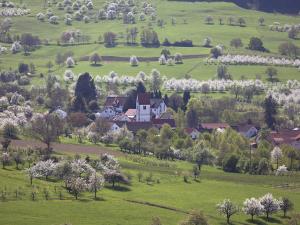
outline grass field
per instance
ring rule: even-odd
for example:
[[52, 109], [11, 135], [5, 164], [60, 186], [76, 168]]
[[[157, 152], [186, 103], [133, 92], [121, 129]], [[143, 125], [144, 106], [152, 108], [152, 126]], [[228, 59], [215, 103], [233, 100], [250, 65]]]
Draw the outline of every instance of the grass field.
[[[154, 22], [153, 27], [157, 32], [161, 41], [168, 37], [171, 42], [186, 39], [191, 39], [197, 47], [186, 48], [174, 47], [169, 47], [172, 54], [179, 52], [183, 54], [208, 54], [211, 49], [201, 47], [204, 37], [211, 37], [213, 41], [212, 45], [222, 44], [227, 47], [226, 51], [229, 52], [245, 54], [262, 54], [254, 52], [245, 49], [249, 41], [249, 37], [255, 36], [262, 39], [266, 48], [270, 50], [272, 55], [278, 54], [278, 45], [283, 42], [289, 40], [286, 33], [269, 31], [268, 25], [278, 22], [282, 24], [294, 24], [299, 22], [299, 17], [267, 13], [242, 9], [233, 4], [227, 3], [194, 3], [170, 2], [166, 0], [161, 1], [153, 0], [153, 4], [157, 7], [158, 18], [163, 19], [167, 24], [161, 29]], [[139, 46], [135, 47], [125, 46], [122, 44], [114, 48], [106, 48], [101, 44], [95, 44], [64, 47], [56, 46], [56, 41], [64, 31], [72, 29], [79, 29], [85, 34], [90, 35], [92, 43], [98, 40], [99, 36], [108, 31], [112, 31], [120, 35], [121, 33], [126, 34], [126, 27], [135, 26], [140, 30], [147, 25], [148, 22], [137, 21], [137, 24], [131, 25], [124, 25], [121, 20], [92, 22], [86, 24], [81, 21], [74, 21], [72, 26], [65, 25], [62, 20], [64, 12], [52, 7], [54, 14], [61, 16], [61, 21], [59, 25], [52, 25], [47, 22], [39, 22], [35, 17], [36, 13], [47, 11], [43, 7], [45, 1], [37, 0], [29, 1], [23, 0], [32, 11], [31, 15], [24, 17], [17, 17], [13, 18], [12, 34], [18, 34], [29, 32], [37, 35], [42, 39], [46, 39], [55, 45], [43, 46], [35, 51], [29, 56], [24, 56], [22, 52], [15, 55], [10, 53], [0, 56], [0, 69], [16, 68], [20, 62], [28, 63], [32, 62], [36, 65], [37, 73], [47, 73], [46, 63], [49, 61], [55, 62], [55, 55], [59, 52], [73, 51], [76, 59], [97, 52], [101, 55], [120, 56], [127, 57], [134, 55], [141, 57], [159, 57], [162, 47], [158, 48], [144, 48]], [[190, 60], [185, 60], [183, 65], [177, 66], [159, 66], [158, 63], [141, 63], [138, 67], [134, 68], [130, 67], [129, 63], [121, 62], [103, 62], [103, 67], [91, 67], [88, 62], [81, 62], [74, 68], [74, 72], [79, 73], [88, 71], [93, 74], [105, 75], [111, 71], [115, 71], [120, 74], [133, 75], [142, 70], [148, 73], [154, 68], [160, 69], [161, 73], [169, 77], [182, 78], [191, 68], [195, 69], [189, 74], [194, 78], [203, 80], [212, 78], [216, 72], [216, 66], [204, 66], [200, 63], [201, 59], [192, 59]], [[234, 79], [240, 79], [241, 75], [247, 78], [255, 78], [258, 73], [262, 77], [267, 66], [235, 66], [230, 68]], [[298, 70], [294, 68], [278, 68], [279, 72], [279, 80], [295, 79], [299, 79], [300, 74]], [[246, 18], [246, 27], [234, 26], [229, 26], [226, 19], [230, 16]], [[245, 47], [238, 49], [232, 49], [229, 45], [231, 38], [242, 38]], [[214, 25], [208, 25], [204, 23], [204, 19], [208, 14], [214, 17]], [[56, 65], [53, 69], [57, 75], [62, 75], [66, 68], [59, 68]], [[266, 26], [259, 26], [257, 21], [262, 15], [265, 19]], [[104, 1], [94, 1], [96, 10], [102, 7]], [[218, 18], [224, 17], [224, 25], [219, 25]], [[174, 27], [171, 23], [171, 17], [175, 18], [177, 23]], [[300, 44], [300, 40], [294, 40], [294, 44]], [[187, 19], [187, 24], [183, 24], [183, 19]], [[122, 42], [126, 40], [123, 38], [118, 39]]]
[[[148, 225], [153, 217], [159, 216], [164, 224], [168, 225], [175, 224], [187, 216], [182, 212], [194, 209], [202, 210], [207, 216], [211, 224], [225, 224], [225, 219], [216, 212], [216, 203], [228, 197], [240, 205], [246, 197], [259, 197], [269, 192], [277, 197], [286, 196], [293, 200], [295, 204], [295, 211], [299, 211], [300, 193], [300, 179], [299, 174], [292, 177], [258, 176], [225, 173], [215, 168], [209, 167], [204, 167], [200, 181], [196, 182], [191, 177], [188, 183], [183, 182], [182, 175], [192, 168], [191, 164], [184, 162], [167, 162], [167, 166], [156, 166], [146, 162], [157, 160], [151, 159], [137, 160], [131, 157], [121, 157], [120, 161], [125, 172], [132, 175], [132, 184], [127, 187], [123, 186], [116, 191], [108, 187], [98, 193], [100, 200], [94, 202], [92, 193], [84, 193], [77, 201], [63, 190], [64, 200], [59, 200], [58, 193], [62, 184], [54, 181], [50, 182], [35, 179], [34, 184], [37, 190], [37, 200], [33, 202], [30, 198], [31, 188], [28, 180], [23, 171], [18, 171], [11, 167], [5, 170], [0, 169], [0, 190], [5, 188], [9, 192], [8, 199], [0, 204], [1, 217], [0, 224], [29, 225], [43, 225], [69, 223], [80, 225], [87, 224], [92, 225], [96, 224], [111, 225], [123, 224], [134, 225]], [[265, 220], [263, 216], [255, 220], [255, 224], [279, 224], [284, 220], [279, 213], [274, 215], [270, 223]], [[151, 172], [155, 181], [151, 186], [143, 182], [138, 182], [137, 175], [138, 170], [142, 172], [145, 178]], [[233, 217], [233, 224], [251, 224], [248, 217], [241, 213]], [[13, 193], [16, 188], [21, 188], [25, 194], [22, 199], [16, 200]], [[142, 204], [148, 202], [160, 206], [164, 206], [174, 208], [180, 211], [175, 211]], [[43, 196], [44, 187], [50, 191], [50, 200], [46, 201]], [[290, 188], [279, 188], [283, 184], [289, 184]]]

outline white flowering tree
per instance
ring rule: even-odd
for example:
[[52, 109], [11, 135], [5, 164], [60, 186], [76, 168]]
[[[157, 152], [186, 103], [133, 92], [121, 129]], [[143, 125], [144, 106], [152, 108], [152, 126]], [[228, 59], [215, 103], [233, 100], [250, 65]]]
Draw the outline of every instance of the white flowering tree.
[[73, 58], [72, 57], [68, 57], [66, 60], [66, 64], [68, 68], [74, 67], [75, 66], [75, 62]]
[[282, 166], [278, 166], [280, 167], [277, 169], [275, 174], [277, 175], [275, 176], [283, 176], [289, 173], [288, 172], [288, 171], [286, 166], [284, 165], [280, 165]]
[[217, 205], [217, 210], [218, 210], [220, 214], [224, 215], [227, 219], [227, 223], [230, 224], [230, 220], [231, 216], [239, 212], [238, 206], [236, 206], [230, 199], [226, 199], [224, 200], [218, 204]]
[[94, 192], [94, 198], [97, 199], [97, 192], [102, 189], [103, 186], [105, 181], [103, 176], [95, 171], [90, 175], [88, 182], [89, 190], [93, 192]]
[[46, 161], [40, 161], [36, 163], [37, 164], [30, 168], [34, 171], [35, 177], [45, 177], [46, 180], [48, 180], [48, 177], [52, 175], [55, 169], [55, 162], [54, 164], [53, 160], [48, 160]]
[[272, 160], [276, 162], [277, 168], [278, 170], [279, 166], [279, 162], [280, 160], [283, 156], [282, 150], [277, 146], [272, 150], [271, 155]]
[[76, 178], [72, 178], [68, 183], [68, 187], [75, 197], [77, 201], [79, 194], [87, 190], [88, 186], [85, 179], [81, 178], [82, 177], [78, 177]]
[[277, 212], [280, 208], [280, 201], [274, 198], [272, 194], [268, 193], [259, 199], [260, 202], [264, 209], [264, 213], [266, 214], [267, 219], [269, 219], [270, 214]]
[[262, 214], [264, 210], [264, 208], [263, 206], [258, 199], [252, 198], [248, 199], [247, 199], [244, 201], [242, 210], [245, 214], [250, 215], [251, 215], [251, 219], [253, 222], [253, 217], [256, 216], [258, 216]]
[[22, 51], [23, 48], [21, 44], [19, 43], [21, 42], [16, 41], [11, 45], [11, 49], [10, 49], [13, 54], [15, 54]]
[[136, 56], [135, 57], [134, 55], [130, 57], [130, 65], [133, 66], [138, 66], [139, 62]]

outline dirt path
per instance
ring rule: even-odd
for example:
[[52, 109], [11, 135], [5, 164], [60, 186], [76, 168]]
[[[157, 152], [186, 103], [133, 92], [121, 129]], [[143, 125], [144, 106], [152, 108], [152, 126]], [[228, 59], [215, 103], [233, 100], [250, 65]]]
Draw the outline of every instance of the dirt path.
[[[125, 154], [119, 151], [112, 150], [108, 148], [100, 146], [92, 146], [72, 144], [54, 143], [52, 145], [54, 151], [58, 152], [62, 152], [84, 154], [102, 154], [107, 153], [116, 156], [121, 156]], [[37, 141], [31, 140], [13, 140], [11, 144], [12, 147], [18, 148], [22, 148], [31, 147], [31, 148], [42, 147], [44, 148], [46, 146], [42, 143]]]

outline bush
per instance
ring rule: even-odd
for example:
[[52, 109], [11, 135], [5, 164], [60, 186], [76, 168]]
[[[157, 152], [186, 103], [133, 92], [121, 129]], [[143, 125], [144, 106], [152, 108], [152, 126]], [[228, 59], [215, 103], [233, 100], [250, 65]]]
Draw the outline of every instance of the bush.
[[226, 156], [225, 159], [223, 161], [223, 170], [226, 172], [239, 172], [237, 166], [238, 160], [239, 162], [239, 157], [237, 155], [233, 154]]

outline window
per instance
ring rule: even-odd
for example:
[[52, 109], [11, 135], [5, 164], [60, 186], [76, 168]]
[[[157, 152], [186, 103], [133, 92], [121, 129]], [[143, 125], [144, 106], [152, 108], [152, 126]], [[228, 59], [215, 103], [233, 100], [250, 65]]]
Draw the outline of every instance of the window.
[[144, 104], [143, 109], [144, 110], [146, 110], [146, 106]]

